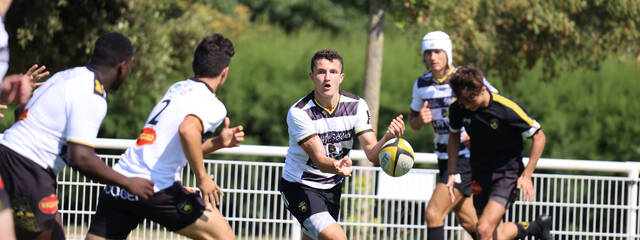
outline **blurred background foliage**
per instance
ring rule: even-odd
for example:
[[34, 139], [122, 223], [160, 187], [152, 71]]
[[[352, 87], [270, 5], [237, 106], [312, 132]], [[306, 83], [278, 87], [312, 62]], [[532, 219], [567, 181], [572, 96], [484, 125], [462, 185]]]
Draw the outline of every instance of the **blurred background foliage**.
[[[133, 41], [135, 52], [133, 72], [121, 90], [109, 96], [109, 112], [102, 126], [100, 137], [136, 138], [152, 107], [171, 83], [192, 77], [191, 65], [193, 50], [204, 36], [218, 32], [231, 39], [236, 48], [227, 82], [217, 94], [226, 105], [233, 125], [240, 124], [246, 126], [247, 144], [288, 145], [285, 117], [289, 106], [312, 90], [312, 84], [308, 77], [310, 58], [315, 51], [325, 48], [337, 49], [345, 59], [345, 80], [340, 88], [361, 95], [364, 74], [368, 13], [368, 0], [182, 0], [107, 0], [103, 1], [63, 0], [40, 1], [23, 0], [14, 2], [5, 19], [5, 24], [10, 35], [11, 61], [10, 73], [23, 72], [33, 63], [45, 64], [53, 72], [88, 63], [93, 43], [99, 34], [108, 31], [121, 31]], [[394, 115], [408, 113], [412, 83], [425, 70], [419, 49], [422, 36], [429, 31], [442, 30], [450, 34], [454, 42], [454, 62], [460, 65], [472, 64], [483, 69], [488, 79], [505, 95], [523, 104], [542, 125], [548, 138], [544, 157], [629, 161], [640, 161], [640, 104], [631, 94], [640, 92], [639, 38], [640, 1], [628, 0], [599, 1], [509, 0], [468, 0], [446, 1], [422, 0], [388, 0], [387, 4], [379, 129], [384, 129]], [[407, 130], [405, 136], [417, 151], [433, 152], [432, 130], [428, 128], [419, 131]], [[9, 116], [0, 120], [0, 128], [8, 128], [14, 119]]]

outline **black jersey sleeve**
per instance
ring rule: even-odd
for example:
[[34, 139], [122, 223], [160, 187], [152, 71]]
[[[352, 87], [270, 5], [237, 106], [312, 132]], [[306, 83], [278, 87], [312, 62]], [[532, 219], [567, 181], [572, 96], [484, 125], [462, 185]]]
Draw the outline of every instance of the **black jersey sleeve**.
[[462, 127], [462, 117], [460, 105], [458, 101], [455, 100], [450, 104], [449, 109], [449, 128], [450, 132], [454, 133], [458, 133]]

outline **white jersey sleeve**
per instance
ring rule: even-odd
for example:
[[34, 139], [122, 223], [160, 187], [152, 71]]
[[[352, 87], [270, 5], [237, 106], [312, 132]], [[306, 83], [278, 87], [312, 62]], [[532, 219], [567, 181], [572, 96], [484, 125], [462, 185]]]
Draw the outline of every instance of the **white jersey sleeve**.
[[[201, 121], [203, 129], [203, 134], [209, 132], [214, 132], [218, 126], [222, 124], [227, 114], [226, 109], [224, 105], [221, 101], [213, 101], [212, 104], [194, 104], [190, 105], [191, 107], [187, 112], [188, 115], [192, 115], [197, 117]], [[194, 103], [201, 102], [202, 96], [197, 96], [194, 94], [190, 102]], [[216, 109], [218, 111], [212, 111], [212, 109]]]
[[299, 108], [291, 108], [288, 113], [287, 116], [288, 131], [291, 138], [293, 138], [298, 144], [302, 144], [317, 134], [315, 127], [311, 119], [306, 112]]
[[93, 147], [95, 143], [100, 126], [107, 112], [107, 104], [104, 98], [98, 94], [87, 91], [73, 91], [68, 95], [67, 104], [67, 115], [68, 120], [66, 123], [66, 138], [67, 142], [81, 144]]
[[364, 99], [360, 98], [358, 104], [358, 108], [356, 122], [354, 127], [354, 131], [356, 134], [358, 136], [364, 133], [368, 132], [372, 132], [371, 120], [370, 114], [367, 103]]
[[[3, 20], [0, 16], [0, 84], [1, 84], [6, 73], [8, 69], [9, 63], [9, 44], [8, 46], [9, 38], [8, 33], [6, 32]], [[0, 94], [1, 92], [1, 87], [0, 89]]]
[[412, 92], [412, 100], [410, 106], [411, 110], [418, 112], [419, 112], [423, 105], [424, 101], [425, 100], [420, 97], [418, 86], [418, 80], [416, 80], [413, 85]]

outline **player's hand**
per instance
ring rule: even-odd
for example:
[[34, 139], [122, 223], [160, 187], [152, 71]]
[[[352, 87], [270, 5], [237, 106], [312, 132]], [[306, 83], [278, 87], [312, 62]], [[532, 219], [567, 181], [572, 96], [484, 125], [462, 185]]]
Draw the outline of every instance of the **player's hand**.
[[420, 110], [419, 115], [421, 120], [424, 125], [428, 124], [432, 122], [432, 114], [430, 108], [427, 106], [429, 105], [428, 101], [425, 100], [423, 104], [423, 106]]
[[405, 124], [403, 120], [403, 115], [399, 115], [394, 119], [393, 119], [388, 128], [387, 132], [385, 133], [385, 137], [386, 139], [390, 139], [402, 136], [404, 134], [405, 128]]
[[134, 194], [145, 200], [149, 199], [153, 194], [154, 192], [154, 187], [153, 189], [154, 184], [153, 182], [147, 179], [136, 177], [129, 177], [126, 186], [124, 186], [126, 190], [130, 193]]
[[470, 136], [465, 132], [464, 131], [461, 135], [461, 142], [466, 148], [470, 148]]
[[454, 174], [449, 174], [448, 176], [448, 180], [446, 186], [449, 192], [451, 201], [452, 203], [455, 202], [454, 185], [454, 181], [455, 179]]
[[198, 188], [199, 188], [203, 196], [203, 199], [206, 204], [210, 204], [212, 207], [220, 205], [220, 197], [224, 195], [222, 190], [213, 180], [213, 175], [208, 175], [204, 177], [197, 179]]
[[[4, 105], [0, 104], [0, 110], [3, 110], [8, 108], [7, 105]], [[0, 113], [0, 118], [4, 118], [4, 114]]]
[[535, 198], [535, 193], [533, 189], [532, 180], [531, 182], [531, 177], [522, 175], [518, 178], [517, 183], [517, 188], [521, 190], [523, 192], [525, 201], [528, 197], [529, 202], [533, 202]]
[[240, 142], [244, 141], [244, 135], [243, 128], [241, 125], [231, 128], [229, 127], [230, 123], [230, 119], [226, 116], [224, 120], [223, 127], [220, 132], [221, 142], [223, 147], [234, 147], [239, 146]]
[[42, 78], [48, 76], [50, 73], [48, 71], [44, 72], [42, 72], [46, 70], [46, 66], [40, 66], [38, 69], [38, 64], [34, 64], [31, 68], [29, 68], [25, 74], [28, 77], [32, 87], [32, 89], [34, 89], [44, 84], [43, 82], [39, 82]]
[[352, 168], [352, 161], [347, 155], [340, 160], [336, 161], [333, 162], [335, 168], [338, 172], [338, 174], [345, 176], [351, 176]]

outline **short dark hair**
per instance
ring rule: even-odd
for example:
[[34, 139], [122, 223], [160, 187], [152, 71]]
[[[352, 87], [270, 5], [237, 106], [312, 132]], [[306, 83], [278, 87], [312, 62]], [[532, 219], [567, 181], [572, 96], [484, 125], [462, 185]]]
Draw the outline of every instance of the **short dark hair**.
[[95, 43], [93, 54], [90, 60], [89, 65], [97, 65], [110, 67], [114, 67], [118, 64], [130, 58], [133, 54], [133, 48], [131, 43], [129, 39], [125, 36], [120, 33], [116, 32], [108, 32], [110, 33], [105, 33], [99, 36]]
[[344, 68], [343, 59], [337, 51], [332, 49], [322, 49], [324, 50], [320, 50], [315, 53], [311, 60], [311, 70], [313, 73], [315, 65], [315, 62], [320, 59], [328, 59], [326, 60], [332, 61], [335, 59], [339, 60], [339, 61], [341, 65], [341, 71], [342, 73]]
[[208, 77], [213, 78], [219, 76], [223, 69], [229, 66], [231, 57], [235, 54], [233, 45], [231, 41], [218, 33], [205, 37], [196, 48], [192, 65], [192, 67], [196, 77]]
[[483, 79], [484, 79], [482, 71], [474, 67], [470, 66], [465, 66], [456, 70], [456, 71], [451, 78], [449, 83], [455, 95], [459, 98], [464, 97], [462, 98], [468, 97], [479, 94], [481, 90], [484, 85]]

